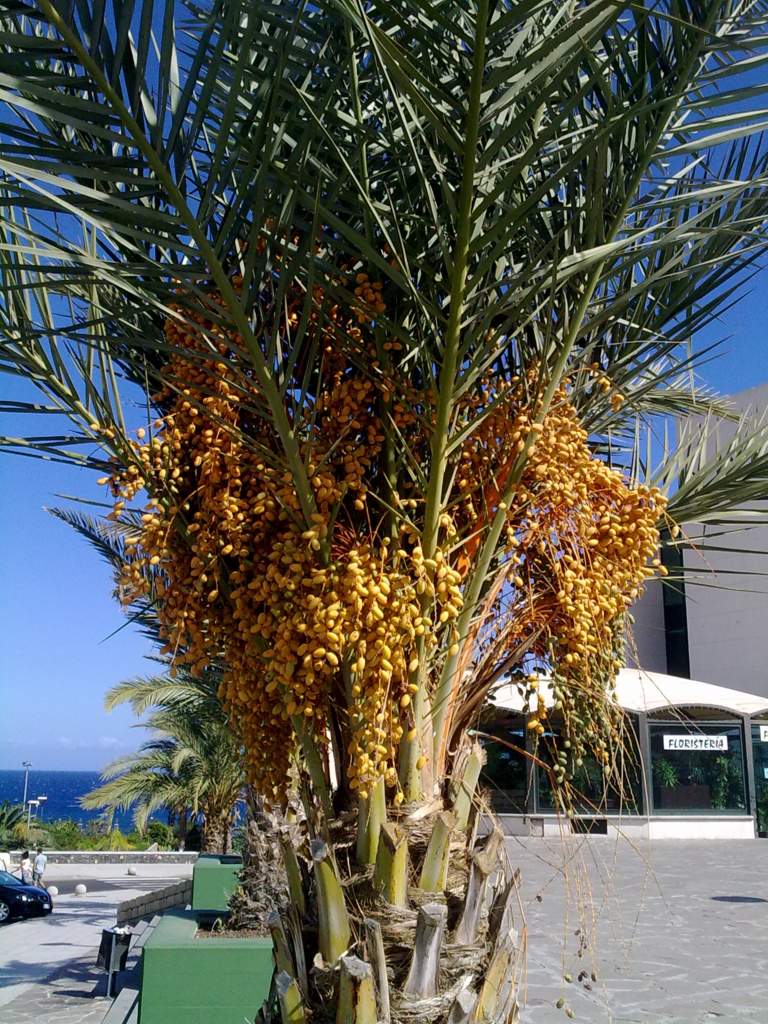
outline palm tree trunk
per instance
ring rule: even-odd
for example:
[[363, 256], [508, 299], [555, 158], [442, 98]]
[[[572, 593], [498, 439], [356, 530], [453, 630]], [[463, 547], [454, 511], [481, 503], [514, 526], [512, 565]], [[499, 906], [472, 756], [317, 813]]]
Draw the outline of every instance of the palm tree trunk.
[[188, 814], [186, 808], [182, 808], [179, 812], [178, 817], [178, 824], [179, 844], [182, 849], [186, 846], [187, 835], [189, 830], [188, 827]]
[[[516, 878], [507, 858], [502, 833], [495, 827], [479, 837], [476, 789], [482, 751], [475, 743], [456, 761], [456, 770], [438, 799], [387, 808], [383, 824], [375, 814], [341, 815], [332, 822], [308, 821], [302, 838], [283, 847], [286, 872], [301, 882], [299, 898], [291, 885], [291, 907], [275, 927], [284, 938], [277, 995], [294, 979], [307, 1013], [342, 1024], [510, 1024], [518, 1019], [517, 982], [523, 944]], [[261, 1020], [279, 1022], [281, 1009], [276, 1005], [263, 1007]], [[376, 828], [379, 838], [360, 841], [360, 830]]]
[[229, 832], [229, 814], [214, 814], [204, 814], [204, 822], [202, 827], [201, 844], [201, 853], [223, 854], [227, 852], [226, 848]]
[[280, 813], [269, 809], [249, 790], [248, 795], [248, 816], [243, 853], [243, 867], [240, 877], [240, 885], [230, 900], [230, 928], [257, 929], [268, 935], [271, 915], [285, 912], [289, 898], [289, 884], [283, 862], [284, 852], [289, 827]]

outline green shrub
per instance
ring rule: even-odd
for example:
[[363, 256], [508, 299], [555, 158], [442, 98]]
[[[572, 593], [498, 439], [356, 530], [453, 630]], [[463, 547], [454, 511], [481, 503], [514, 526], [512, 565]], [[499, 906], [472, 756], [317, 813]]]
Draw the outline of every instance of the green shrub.
[[671, 789], [677, 787], [679, 780], [678, 771], [672, 762], [665, 758], [660, 758], [653, 763], [653, 774], [656, 781], [659, 785]]
[[92, 821], [83, 825], [71, 819], [62, 819], [46, 824], [45, 834], [40, 840], [44, 846], [53, 849], [106, 851], [111, 850], [127, 850], [141, 848], [145, 843], [142, 837], [135, 833], [126, 835], [118, 828], [111, 829], [102, 821]]
[[0, 848], [7, 849], [17, 846], [25, 824], [24, 819], [24, 808], [20, 805], [13, 805], [6, 801], [0, 804]]
[[176, 837], [173, 829], [168, 825], [159, 821], [150, 821], [146, 828], [145, 837], [146, 843], [157, 843], [159, 847], [172, 849], [176, 847], [177, 843]]
[[77, 850], [86, 848], [86, 837], [77, 822], [71, 819], [60, 819], [47, 824], [45, 829], [48, 838], [46, 844], [49, 848], [64, 850]]
[[97, 850], [114, 851], [129, 850], [134, 848], [134, 846], [128, 837], [122, 833], [119, 828], [114, 828], [101, 837], [98, 841]]

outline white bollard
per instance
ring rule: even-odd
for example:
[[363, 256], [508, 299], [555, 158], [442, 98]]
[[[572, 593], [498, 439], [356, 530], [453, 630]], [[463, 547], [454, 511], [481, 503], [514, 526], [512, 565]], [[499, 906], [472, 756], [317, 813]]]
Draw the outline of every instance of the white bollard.
[[55, 886], [47, 886], [47, 890], [50, 896], [55, 897], [53, 896], [58, 896], [59, 892], [58, 888]]
[[130, 865], [127, 869], [127, 875], [131, 876], [135, 876], [137, 875], [137, 871], [135, 867], [131, 866]]
[[75, 894], [79, 896], [84, 896], [87, 892], [87, 888], [84, 884], [80, 883], [75, 886]]

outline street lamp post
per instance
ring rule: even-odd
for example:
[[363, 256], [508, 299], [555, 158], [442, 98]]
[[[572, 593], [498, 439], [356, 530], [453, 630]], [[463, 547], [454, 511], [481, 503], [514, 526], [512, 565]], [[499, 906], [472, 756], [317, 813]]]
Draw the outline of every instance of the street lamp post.
[[22, 806], [26, 806], [28, 787], [29, 773], [32, 763], [28, 761], [23, 761], [21, 766], [25, 769], [24, 786]]
[[31, 798], [28, 802], [28, 810], [27, 829], [29, 830], [31, 823], [32, 808], [34, 804], [36, 810], [39, 806], [39, 800], [32, 800]]
[[47, 795], [39, 795], [37, 799], [39, 804], [39, 810], [38, 814], [41, 819], [43, 818], [45, 801], [47, 801]]

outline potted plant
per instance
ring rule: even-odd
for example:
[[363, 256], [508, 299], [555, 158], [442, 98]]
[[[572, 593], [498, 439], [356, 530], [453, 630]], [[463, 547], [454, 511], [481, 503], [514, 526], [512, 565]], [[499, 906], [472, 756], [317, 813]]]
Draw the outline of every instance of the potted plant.
[[763, 785], [757, 801], [757, 822], [758, 836], [761, 838], [768, 838], [768, 785]]
[[653, 773], [654, 779], [660, 789], [659, 806], [670, 806], [670, 799], [669, 794], [679, 785], [679, 777], [676, 767], [667, 758], [661, 758], [653, 762]]

